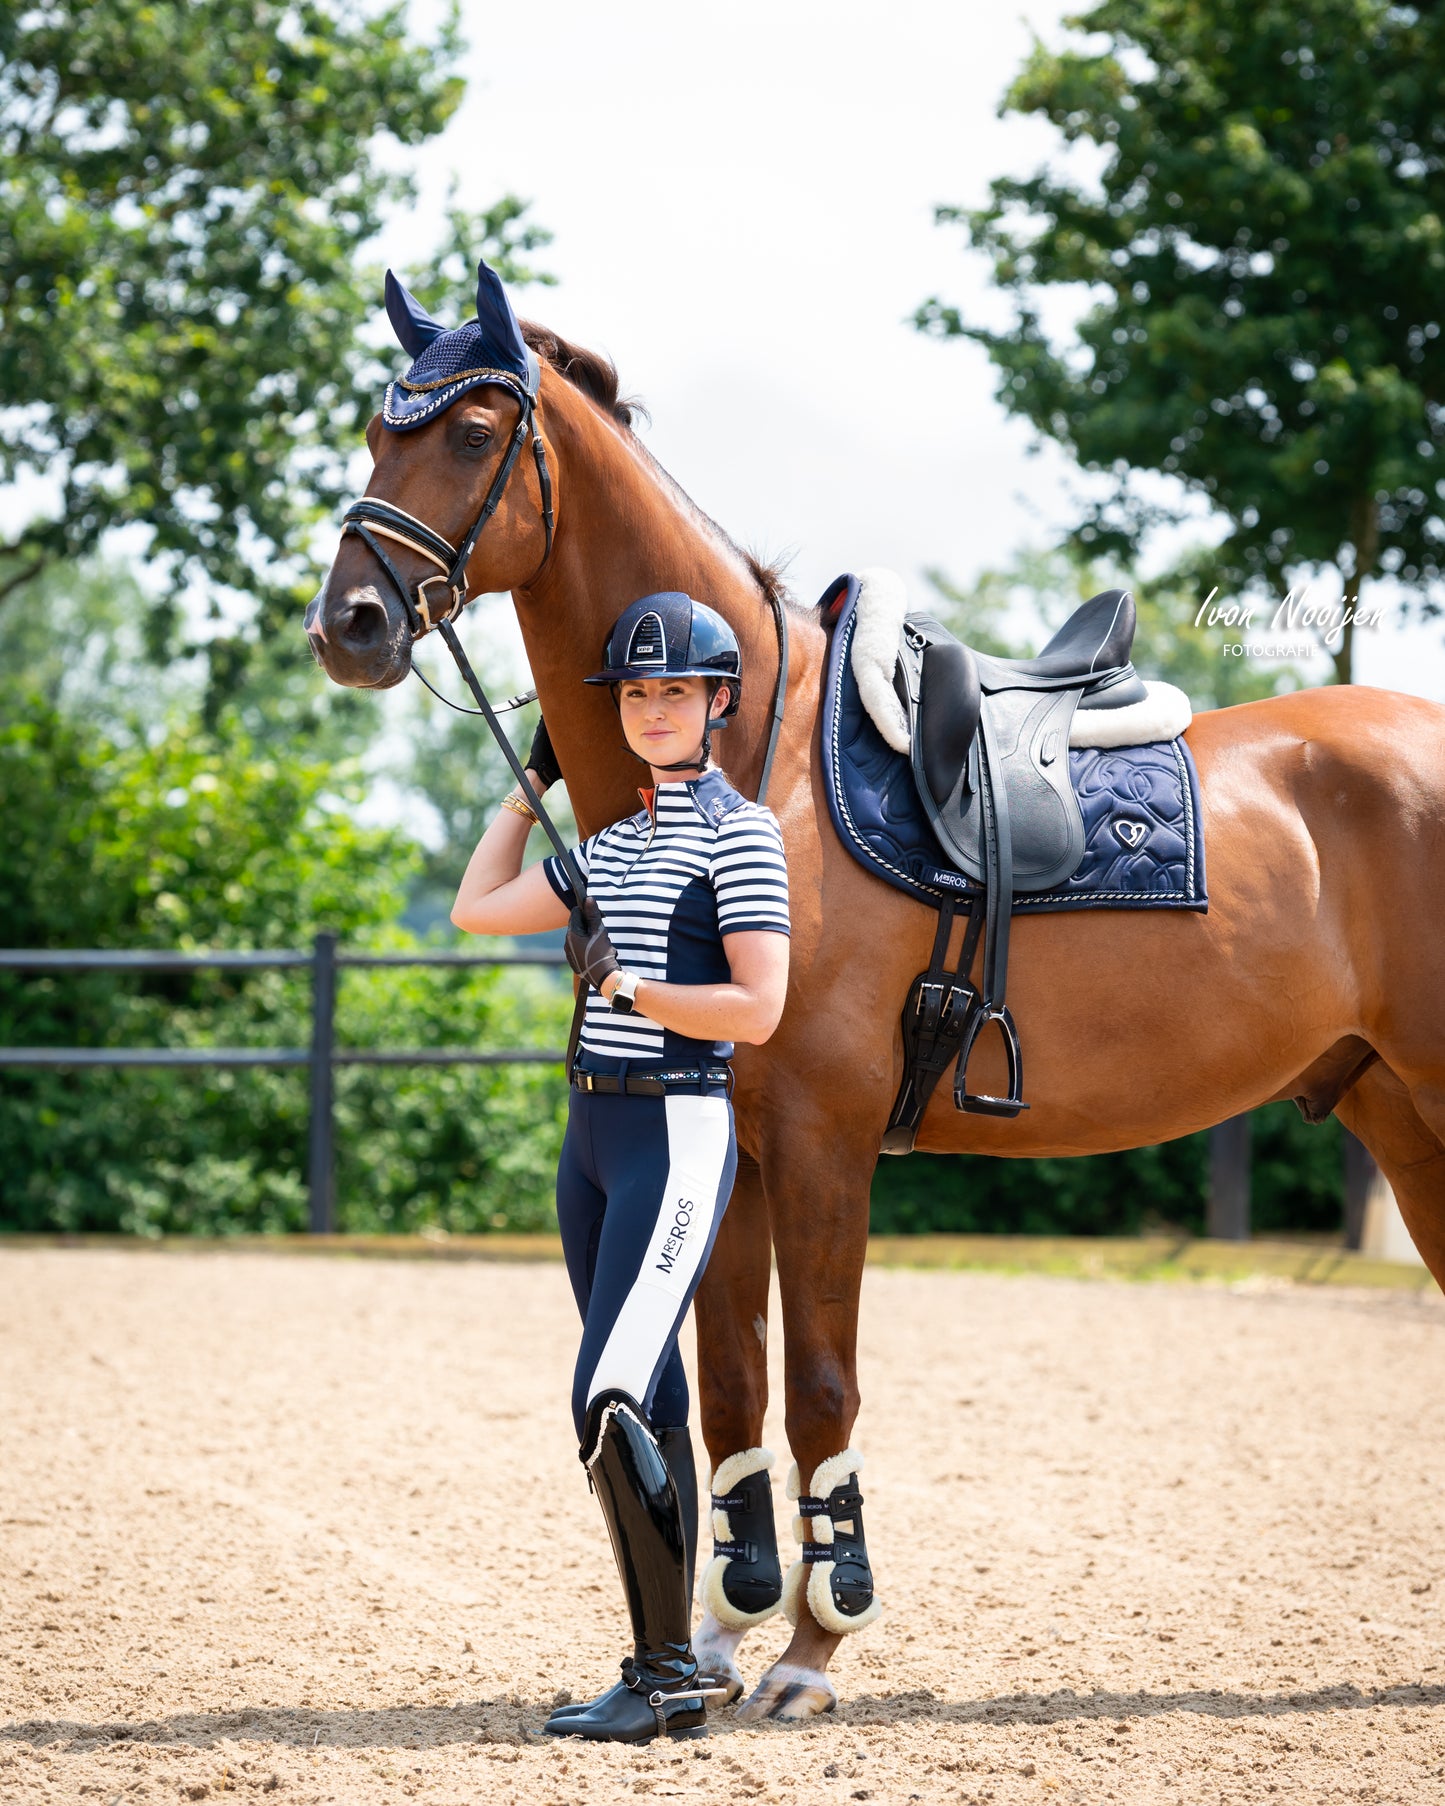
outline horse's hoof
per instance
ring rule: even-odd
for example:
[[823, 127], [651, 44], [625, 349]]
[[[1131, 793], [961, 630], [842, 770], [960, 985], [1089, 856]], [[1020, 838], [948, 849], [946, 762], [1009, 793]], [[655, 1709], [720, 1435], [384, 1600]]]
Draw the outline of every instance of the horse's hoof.
[[737, 1715], [740, 1721], [798, 1721], [834, 1711], [837, 1705], [837, 1694], [827, 1675], [822, 1671], [779, 1662], [765, 1673], [752, 1695], [739, 1707]]
[[713, 1677], [728, 1690], [721, 1705], [730, 1705], [742, 1696], [744, 1689], [743, 1679], [734, 1657], [745, 1631], [726, 1628], [709, 1612], [704, 1615], [703, 1621], [693, 1639], [694, 1655], [702, 1671]]

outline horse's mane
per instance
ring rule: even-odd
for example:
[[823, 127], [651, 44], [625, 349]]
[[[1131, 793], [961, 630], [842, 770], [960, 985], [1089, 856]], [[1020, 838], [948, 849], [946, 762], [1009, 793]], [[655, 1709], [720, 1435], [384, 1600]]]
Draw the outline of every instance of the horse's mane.
[[635, 444], [713, 534], [744, 562], [768, 602], [798, 607], [783, 581], [784, 560], [765, 561], [749, 549], [738, 546], [720, 525], [698, 507], [632, 432], [637, 417], [647, 411], [636, 397], [622, 395], [619, 374], [614, 364], [602, 354], [569, 342], [549, 328], [522, 320], [520, 326], [526, 345], [632, 437]]

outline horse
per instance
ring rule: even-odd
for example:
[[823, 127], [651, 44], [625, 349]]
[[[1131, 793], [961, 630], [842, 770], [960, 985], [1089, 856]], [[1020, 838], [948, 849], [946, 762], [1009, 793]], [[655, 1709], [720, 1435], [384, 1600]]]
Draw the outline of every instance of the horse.
[[[719, 609], [739, 636], [745, 674], [739, 715], [717, 739], [717, 758], [741, 792], [755, 795], [768, 742], [783, 609], [792, 649], [768, 801], [782, 826], [793, 897], [792, 975], [782, 1024], [767, 1045], [737, 1049], [735, 1101], [740, 1157], [736, 1186], [697, 1303], [701, 1426], [717, 1490], [762, 1469], [770, 1267], [775, 1254], [785, 1342], [786, 1430], [808, 1519], [795, 1525], [808, 1559], [833, 1534], [819, 1490], [858, 1509], [856, 1339], [872, 1177], [903, 1065], [899, 1009], [934, 940], [935, 911], [881, 883], [851, 858], [830, 826], [819, 750], [827, 622], [786, 594], [778, 572], [738, 548], [646, 451], [609, 362], [541, 327], [523, 324], [534, 389], [480, 386], [413, 431], [366, 430], [374, 464], [365, 497], [426, 525], [432, 539], [388, 543], [393, 579], [436, 582], [437, 543], [459, 551], [464, 595], [509, 592], [578, 825], [584, 835], [637, 810], [637, 774], [605, 694], [582, 685], [617, 614], [642, 594], [681, 589]], [[1208, 912], [1040, 914], [1016, 922], [1010, 1000], [1031, 1049], [1031, 1109], [1015, 1120], [956, 1112], [944, 1086], [932, 1098], [916, 1140], [921, 1150], [1016, 1157], [1084, 1155], [1162, 1142], [1285, 1097], [1316, 1121], [1333, 1111], [1370, 1149], [1433, 1276], [1445, 1285], [1445, 944], [1436, 925], [1445, 883], [1445, 709], [1403, 695], [1352, 687], [1307, 691], [1196, 715], [1186, 735], [1199, 778], [1209, 862]], [[406, 678], [420, 621], [364, 534], [347, 532], [305, 622], [314, 652], [332, 680], [382, 690]], [[792, 1639], [739, 1709], [745, 1718], [805, 1718], [837, 1704], [827, 1665], [846, 1636], [877, 1609], [840, 1617], [795, 1568], [787, 1587]], [[756, 1610], [705, 1614], [698, 1652], [742, 1692], [736, 1651], [747, 1628], [777, 1606]], [[886, 456], [890, 415], [879, 408], [878, 455]], [[516, 458], [529, 431], [537, 458]], [[490, 505], [485, 533], [468, 527]]]

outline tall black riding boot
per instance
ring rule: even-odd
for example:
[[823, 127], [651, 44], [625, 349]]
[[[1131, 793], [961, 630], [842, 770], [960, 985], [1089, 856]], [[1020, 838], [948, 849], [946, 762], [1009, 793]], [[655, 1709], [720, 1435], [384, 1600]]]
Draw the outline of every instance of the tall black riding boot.
[[656, 1428], [655, 1436], [677, 1491], [681, 1513], [686, 1551], [686, 1580], [689, 1605], [693, 1599], [698, 1541], [699, 1507], [697, 1476], [693, 1447], [688, 1426]]
[[700, 1673], [690, 1645], [691, 1604], [687, 1589], [687, 1546], [678, 1488], [639, 1406], [625, 1395], [612, 1394], [595, 1401], [589, 1412], [582, 1454], [607, 1523], [633, 1629], [634, 1653], [622, 1666], [623, 1680], [583, 1710], [564, 1710], [548, 1720], [548, 1733], [604, 1741], [643, 1742], [658, 1736], [697, 1735], [705, 1730], [707, 1697], [724, 1693]]

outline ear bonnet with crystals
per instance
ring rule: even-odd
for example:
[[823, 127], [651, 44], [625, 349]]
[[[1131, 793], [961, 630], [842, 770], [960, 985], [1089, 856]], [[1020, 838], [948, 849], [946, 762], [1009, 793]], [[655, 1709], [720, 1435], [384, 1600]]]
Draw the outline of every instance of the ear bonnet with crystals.
[[508, 297], [497, 274], [483, 262], [478, 265], [477, 316], [454, 330], [446, 330], [421, 307], [389, 269], [386, 276], [385, 295], [387, 312], [401, 345], [414, 359], [404, 376], [387, 385], [382, 410], [383, 426], [393, 431], [408, 431], [425, 424], [471, 390], [486, 384], [500, 384], [535, 399], [541, 379], [537, 357], [525, 344]]

